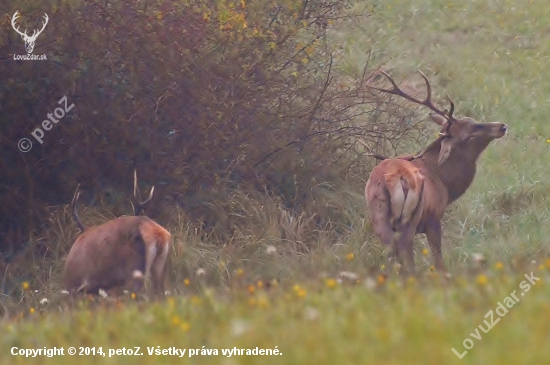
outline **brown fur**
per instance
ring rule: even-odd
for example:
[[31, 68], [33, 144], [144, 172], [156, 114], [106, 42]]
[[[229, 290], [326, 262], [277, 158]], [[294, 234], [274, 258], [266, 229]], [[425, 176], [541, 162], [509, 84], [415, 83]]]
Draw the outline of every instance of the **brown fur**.
[[[151, 277], [153, 291], [157, 294], [164, 294], [165, 268], [171, 241], [171, 235], [168, 231], [148, 217], [140, 216], [123, 216], [97, 226], [87, 228], [75, 241], [66, 259], [63, 275], [64, 287], [71, 292], [81, 291], [97, 293], [100, 288], [106, 290], [116, 287], [130, 287], [134, 290], [139, 290], [143, 284], [143, 279]], [[143, 273], [145, 278], [135, 277], [137, 272]]]
[[382, 168], [385, 184], [389, 193], [391, 216], [391, 223], [394, 231], [401, 225], [407, 224], [410, 220], [414, 211], [418, 204], [420, 199], [423, 186], [423, 182], [424, 178], [419, 169], [408, 161], [400, 159], [390, 159], [385, 164], [385, 169]]
[[[455, 119], [450, 126], [446, 124], [447, 120], [439, 114], [431, 114], [432, 119], [445, 128], [445, 135], [441, 136], [426, 148], [419, 157], [410, 161], [400, 158], [383, 160], [372, 172], [365, 188], [365, 197], [367, 201], [371, 221], [375, 232], [383, 243], [391, 247], [390, 256], [396, 255], [409, 268], [414, 268], [413, 244], [414, 235], [420, 233], [426, 234], [437, 268], [444, 269], [444, 264], [441, 252], [441, 221], [446, 207], [461, 196], [471, 184], [475, 175], [477, 158], [492, 140], [502, 137], [508, 128], [503, 123], [477, 123], [469, 118]], [[401, 199], [399, 183], [406, 181], [410, 190], [419, 191], [418, 186], [423, 185], [416, 207], [412, 207], [414, 200], [399, 214], [400, 204], [394, 201]]]

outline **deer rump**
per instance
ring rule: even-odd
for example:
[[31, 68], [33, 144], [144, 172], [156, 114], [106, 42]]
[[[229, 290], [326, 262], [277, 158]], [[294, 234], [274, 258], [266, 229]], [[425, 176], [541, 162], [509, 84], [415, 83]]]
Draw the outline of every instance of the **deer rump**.
[[[423, 205], [424, 177], [420, 168], [408, 161], [400, 159], [386, 159], [373, 170], [366, 187], [365, 193], [367, 200], [372, 203], [369, 206], [374, 222], [381, 220], [383, 224], [375, 224], [375, 227], [383, 227], [394, 232], [400, 232], [410, 225], [416, 226], [421, 216]], [[383, 237], [389, 235], [391, 232], [376, 232]]]
[[151, 277], [154, 287], [163, 288], [164, 269], [169, 247], [170, 233], [148, 217], [140, 216], [123, 216], [100, 225], [88, 228], [77, 238], [67, 257], [63, 276], [65, 286], [70, 292], [81, 291], [92, 293], [96, 293], [101, 289], [107, 290], [117, 286], [130, 287], [135, 290], [141, 289], [144, 278]]

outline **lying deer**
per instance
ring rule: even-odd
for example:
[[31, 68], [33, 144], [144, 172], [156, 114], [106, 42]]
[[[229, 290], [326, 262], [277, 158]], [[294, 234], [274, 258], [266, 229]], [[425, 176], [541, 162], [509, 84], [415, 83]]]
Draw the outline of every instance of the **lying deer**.
[[[153, 195], [154, 187], [145, 201], [132, 204], [134, 209], [134, 216], [123, 216], [93, 227], [85, 228], [78, 216], [76, 206], [79, 196], [78, 186], [71, 203], [73, 217], [82, 233], [75, 241], [66, 259], [63, 276], [64, 285], [69, 292], [85, 292], [96, 293], [101, 289], [106, 290], [117, 287], [126, 287], [136, 291], [142, 288], [145, 279], [151, 278], [153, 291], [157, 294], [164, 295], [165, 268], [171, 240], [171, 234], [161, 226], [146, 216], [139, 216], [145, 205], [151, 201]], [[134, 171], [134, 197], [138, 200], [137, 177]]]
[[441, 251], [441, 221], [446, 207], [463, 195], [474, 179], [477, 159], [490, 142], [505, 135], [508, 127], [502, 123], [476, 123], [473, 119], [466, 117], [458, 119], [453, 116], [454, 105], [451, 99], [449, 112], [438, 108], [431, 102], [431, 87], [428, 78], [420, 71], [427, 87], [427, 95], [424, 100], [420, 100], [402, 91], [391, 77], [386, 72], [380, 71], [390, 82], [393, 88], [387, 89], [368, 86], [376, 90], [400, 96], [413, 102], [427, 107], [433, 111], [430, 115], [431, 119], [442, 127], [439, 137], [423, 150], [420, 154], [391, 158], [373, 155], [383, 161], [373, 169], [367, 182], [365, 192], [370, 218], [375, 232], [384, 244], [390, 248], [390, 257], [396, 256], [408, 271], [414, 268], [413, 240], [416, 233], [425, 233], [437, 268], [444, 271], [445, 267]]

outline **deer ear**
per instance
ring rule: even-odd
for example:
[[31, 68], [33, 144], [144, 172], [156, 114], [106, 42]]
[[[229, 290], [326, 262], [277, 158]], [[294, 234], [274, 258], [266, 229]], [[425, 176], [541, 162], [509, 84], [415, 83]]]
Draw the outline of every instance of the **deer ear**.
[[449, 156], [454, 147], [454, 143], [452, 142], [452, 138], [445, 138], [441, 140], [440, 154], [439, 152], [438, 164], [440, 165], [444, 163]]
[[431, 113], [429, 114], [433, 121], [438, 124], [442, 126], [447, 122], [447, 119], [439, 114], [435, 113]]

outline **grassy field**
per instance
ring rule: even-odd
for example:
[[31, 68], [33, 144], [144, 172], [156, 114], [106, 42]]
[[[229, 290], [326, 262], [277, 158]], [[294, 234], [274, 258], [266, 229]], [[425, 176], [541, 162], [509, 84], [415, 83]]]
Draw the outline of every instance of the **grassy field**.
[[[59, 275], [63, 263], [54, 259], [34, 265], [25, 272], [12, 272], [17, 284], [1, 301], [3, 317], [0, 321], [0, 363], [118, 363], [263, 364], [541, 364], [550, 362], [550, 300], [549, 208], [548, 155], [550, 147], [550, 83], [546, 72], [550, 59], [550, 3], [542, 1], [476, 0], [457, 2], [431, 0], [362, 2], [355, 10], [374, 10], [374, 15], [332, 35], [345, 52], [339, 72], [358, 73], [371, 51], [371, 65], [382, 65], [397, 79], [417, 80], [416, 68], [428, 75], [439, 101], [447, 93], [455, 100], [457, 116], [470, 116], [479, 121], [499, 121], [509, 124], [509, 136], [492, 143], [479, 160], [477, 178], [466, 194], [448, 209], [444, 225], [443, 254], [452, 275], [449, 279], [433, 272], [424, 237], [417, 237], [416, 255], [421, 274], [414, 278], [400, 278], [382, 259], [382, 249], [367, 224], [362, 189], [347, 187], [319, 190], [316, 205], [326, 214], [335, 213], [334, 231], [318, 235], [318, 245], [305, 247], [304, 226], [311, 217], [291, 216], [274, 201], [267, 201], [261, 207], [253, 206], [250, 197], [236, 195], [232, 204], [242, 207], [240, 214], [251, 223], [234, 242], [216, 246], [189, 223], [169, 225], [175, 239], [170, 259], [170, 297], [156, 302], [127, 294], [121, 298], [86, 297], [73, 302], [60, 292]], [[65, 254], [76, 233], [67, 211], [58, 212], [49, 238], [59, 246], [56, 258]], [[13, 349], [64, 348], [65, 356], [28, 358], [10, 354]], [[67, 355], [69, 346], [102, 349], [103, 355]], [[149, 355], [148, 351], [172, 348], [186, 349], [185, 356]], [[118, 355], [109, 357], [109, 351], [124, 348], [139, 348], [143, 356]], [[91, 223], [105, 219], [100, 212], [86, 211], [81, 218]], [[275, 355], [245, 355], [256, 348], [279, 352]], [[227, 349], [244, 349], [243, 355], [223, 353]]]

